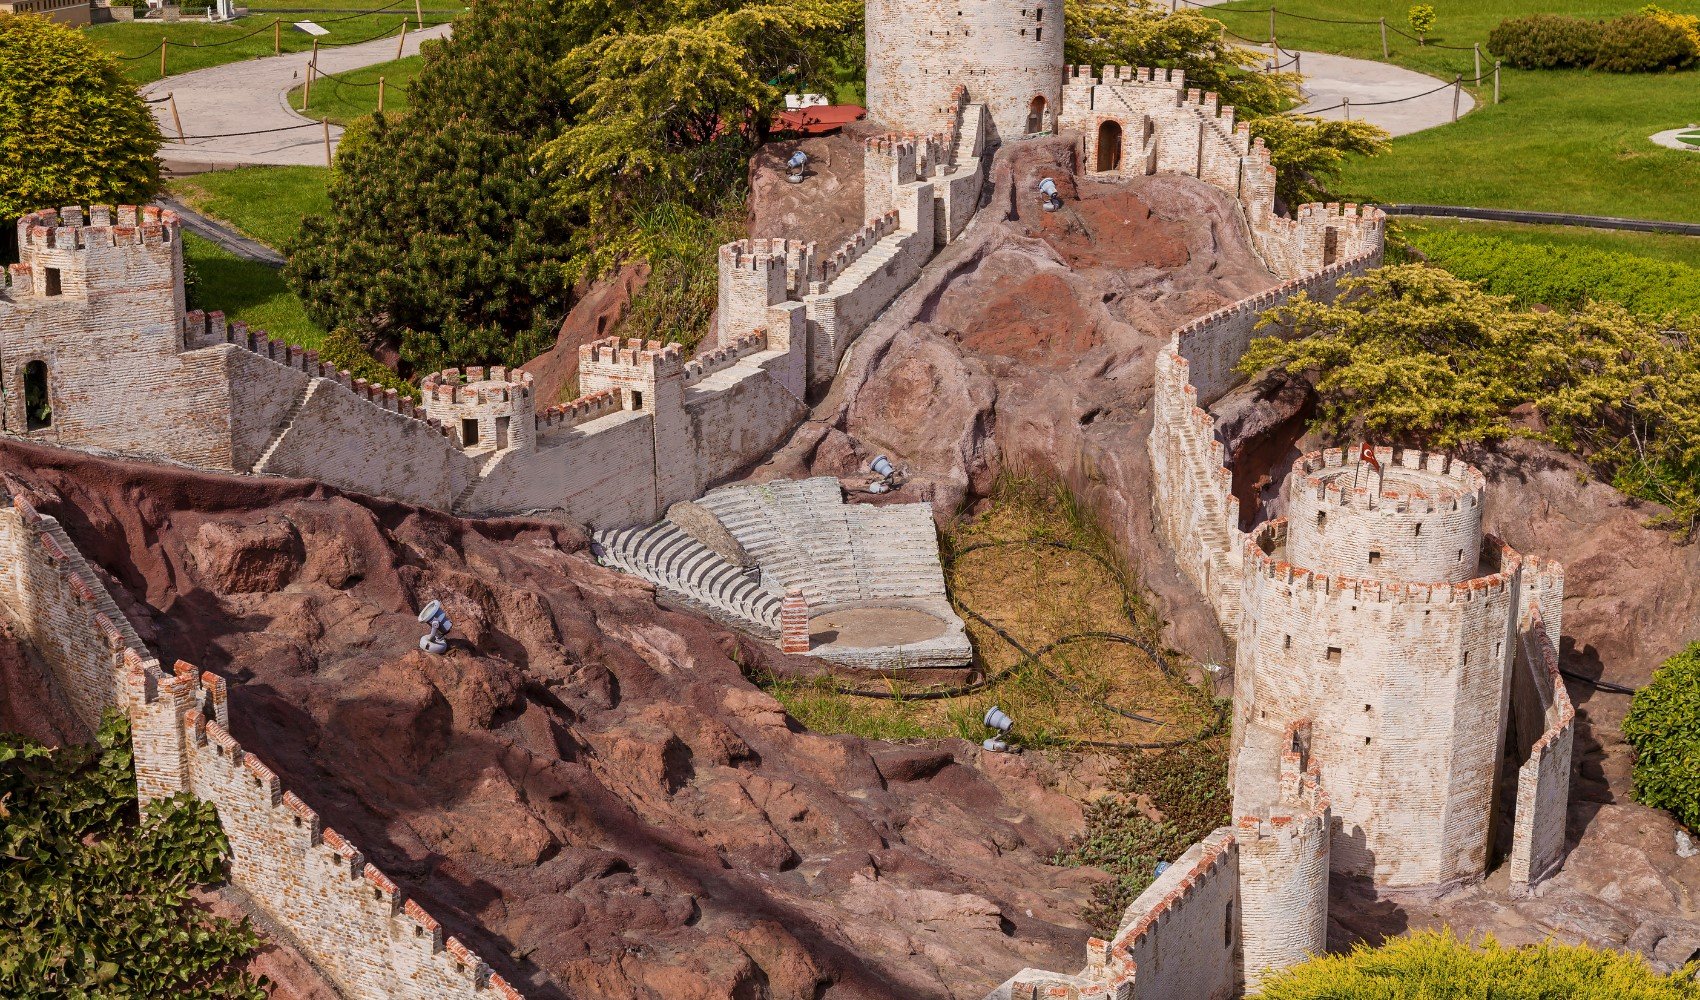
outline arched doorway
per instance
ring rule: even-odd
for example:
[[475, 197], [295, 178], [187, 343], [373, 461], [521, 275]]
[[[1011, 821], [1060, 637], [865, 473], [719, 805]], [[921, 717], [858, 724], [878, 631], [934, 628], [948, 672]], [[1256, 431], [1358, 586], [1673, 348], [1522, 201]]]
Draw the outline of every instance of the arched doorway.
[[53, 418], [46, 363], [40, 359], [27, 363], [24, 369], [24, 395], [27, 430], [34, 430], [51, 427]]
[[1029, 114], [1027, 119], [1026, 134], [1035, 134], [1045, 131], [1045, 115], [1047, 107], [1047, 102], [1043, 95], [1033, 97], [1030, 103]]
[[1119, 122], [1108, 120], [1102, 122], [1099, 128], [1097, 146], [1097, 171], [1102, 172], [1117, 171], [1121, 168], [1123, 139], [1122, 128]]

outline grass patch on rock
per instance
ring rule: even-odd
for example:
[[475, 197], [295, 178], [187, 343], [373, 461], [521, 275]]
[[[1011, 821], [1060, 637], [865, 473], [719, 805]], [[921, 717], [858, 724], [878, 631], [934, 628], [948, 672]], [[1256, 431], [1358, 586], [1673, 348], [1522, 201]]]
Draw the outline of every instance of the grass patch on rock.
[[[808, 728], [885, 739], [958, 737], [978, 742], [988, 734], [980, 719], [995, 704], [1015, 719], [1014, 738], [1026, 748], [1063, 748], [1184, 741], [1218, 725], [1222, 710], [1207, 691], [1162, 665], [1137, 645], [1098, 638], [1067, 644], [1033, 659], [1015, 645], [1036, 653], [1066, 636], [1114, 632], [1161, 652], [1161, 621], [1145, 603], [1110, 534], [1062, 486], [1042, 478], [1004, 476], [984, 510], [952, 527], [943, 539], [951, 595], [967, 622], [980, 674], [991, 683], [947, 697], [932, 697], [938, 690], [899, 681], [778, 680], [768, 686], [789, 712]], [[882, 696], [847, 694], [847, 688]]]

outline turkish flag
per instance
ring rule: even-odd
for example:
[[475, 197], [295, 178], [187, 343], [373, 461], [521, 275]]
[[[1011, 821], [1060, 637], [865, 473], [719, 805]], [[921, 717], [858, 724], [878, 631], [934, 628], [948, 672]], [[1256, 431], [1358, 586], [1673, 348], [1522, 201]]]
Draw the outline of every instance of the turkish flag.
[[1360, 451], [1360, 461], [1374, 468], [1379, 474], [1382, 470], [1379, 462], [1375, 455], [1375, 448], [1370, 442], [1366, 441], [1362, 443]]

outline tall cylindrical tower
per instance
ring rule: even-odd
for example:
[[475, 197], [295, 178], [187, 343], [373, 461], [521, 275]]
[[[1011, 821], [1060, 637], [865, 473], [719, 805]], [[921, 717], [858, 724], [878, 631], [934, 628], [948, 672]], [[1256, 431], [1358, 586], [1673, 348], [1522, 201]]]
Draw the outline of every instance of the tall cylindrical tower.
[[1333, 871], [1367, 876], [1387, 888], [1432, 888], [1480, 878], [1487, 864], [1520, 579], [1520, 559], [1500, 546], [1485, 546], [1480, 526], [1484, 478], [1474, 469], [1440, 455], [1382, 450], [1380, 471], [1351, 462], [1337, 449], [1302, 458], [1286, 482], [1290, 519], [1266, 524], [1248, 540], [1242, 595], [1244, 611], [1236, 671], [1236, 746], [1256, 745], [1302, 720], [1312, 724], [1310, 750], [1340, 821], [1331, 850]]
[[1063, 0], [866, 0], [867, 97], [870, 119], [889, 127], [920, 132], [938, 131], [945, 123], [940, 110], [950, 105], [955, 87], [966, 87], [969, 102], [986, 105], [998, 137], [1006, 141], [1020, 135], [1051, 130], [1060, 104], [1063, 70]]

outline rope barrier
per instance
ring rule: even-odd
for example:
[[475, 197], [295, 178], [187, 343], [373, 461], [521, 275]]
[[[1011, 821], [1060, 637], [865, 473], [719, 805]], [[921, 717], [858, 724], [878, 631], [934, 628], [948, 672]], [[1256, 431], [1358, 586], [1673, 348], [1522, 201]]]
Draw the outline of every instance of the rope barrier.
[[[1060, 648], [1087, 642], [1110, 642], [1139, 648], [1173, 682], [1185, 684], [1158, 648], [1146, 640], [1116, 632], [1093, 630], [1062, 636], [1036, 649], [1030, 649], [1001, 627], [953, 595], [952, 602], [960, 614], [985, 626], [1019, 654], [1015, 663], [978, 681], [962, 685], [905, 693], [888, 690], [869, 690], [835, 686], [830, 690], [837, 695], [882, 700], [924, 701], [961, 697], [994, 687], [1031, 663], [1079, 700], [1132, 721], [1162, 726], [1168, 724], [1091, 696], [1041, 662], [1044, 657]], [[1130, 594], [1115, 566], [1101, 554], [1066, 542], [1018, 539], [977, 543], [950, 554], [946, 560], [947, 570], [972, 552], [1011, 546], [1031, 545], [1048, 547], [1087, 556], [1115, 578], [1121, 593], [1120, 612], [1132, 624], [1137, 624]], [[1066, 740], [1073, 744], [1106, 749], [1135, 750], [1166, 749], [1206, 740], [1220, 732], [1228, 720], [1226, 710], [1219, 709], [1213, 722], [1194, 734], [1169, 740], [1134, 743], [1113, 741]]]
[[342, 17], [322, 20], [317, 22], [322, 25], [356, 19], [387, 11], [406, 1], [404, 0], [395, 0], [383, 7]]
[[248, 34], [218, 42], [204, 44], [197, 41], [185, 43], [179, 42], [178, 44], [186, 44], [191, 48], [207, 48], [220, 47], [244, 40], [274, 27], [274, 25], [282, 23], [281, 19], [274, 19], [274, 21], [263, 25]]
[[246, 132], [185, 136], [179, 141], [202, 140], [270, 134], [312, 127], [319, 127], [322, 123], [316, 120], [295, 125], [270, 129], [250, 131]]
[[121, 61], [134, 61], [147, 58], [160, 50], [165, 44], [163, 39], [160, 44], [144, 53], [134, 56], [117, 56], [116, 58]]

